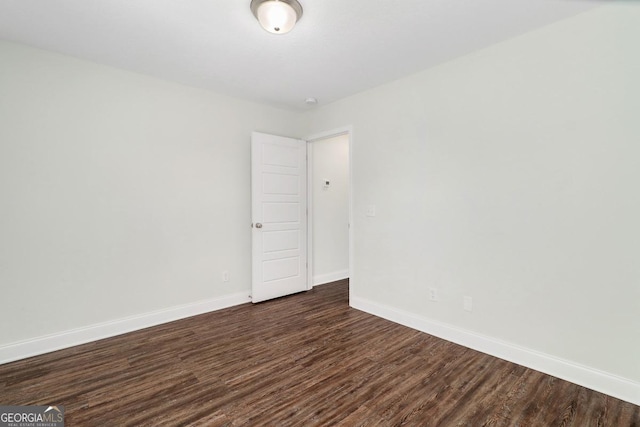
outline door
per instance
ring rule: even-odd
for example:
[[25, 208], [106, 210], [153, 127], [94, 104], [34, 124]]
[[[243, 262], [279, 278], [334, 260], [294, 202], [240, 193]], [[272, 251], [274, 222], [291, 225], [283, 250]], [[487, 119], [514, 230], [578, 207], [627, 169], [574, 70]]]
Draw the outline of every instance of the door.
[[307, 178], [306, 141], [254, 132], [252, 138], [252, 299], [254, 303], [298, 292], [307, 290]]

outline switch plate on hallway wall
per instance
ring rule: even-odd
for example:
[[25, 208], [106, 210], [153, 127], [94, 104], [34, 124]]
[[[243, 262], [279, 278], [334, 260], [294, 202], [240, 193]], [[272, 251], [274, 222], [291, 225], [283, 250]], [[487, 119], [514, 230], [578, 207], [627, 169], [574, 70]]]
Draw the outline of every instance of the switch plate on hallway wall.
[[470, 296], [464, 296], [463, 299], [463, 307], [465, 311], [467, 311], [471, 312], [472, 310], [472, 297]]

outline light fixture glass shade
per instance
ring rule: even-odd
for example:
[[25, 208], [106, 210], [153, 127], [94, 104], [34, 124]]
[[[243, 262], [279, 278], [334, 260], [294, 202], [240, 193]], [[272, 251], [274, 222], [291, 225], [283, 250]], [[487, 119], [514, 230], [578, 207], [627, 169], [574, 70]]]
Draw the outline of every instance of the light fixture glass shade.
[[256, 12], [256, 16], [262, 27], [267, 31], [274, 34], [284, 34], [292, 30], [295, 25], [298, 18], [296, 11], [291, 5], [284, 1], [276, 0], [268, 0], [259, 5]]

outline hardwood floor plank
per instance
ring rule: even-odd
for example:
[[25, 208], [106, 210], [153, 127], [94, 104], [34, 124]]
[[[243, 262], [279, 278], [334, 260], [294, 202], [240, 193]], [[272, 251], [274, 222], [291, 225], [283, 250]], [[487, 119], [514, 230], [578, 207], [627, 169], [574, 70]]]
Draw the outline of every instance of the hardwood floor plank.
[[352, 426], [640, 426], [640, 407], [381, 319], [348, 307], [348, 281], [340, 281], [307, 292], [255, 305], [247, 304], [170, 323], [0, 366], [0, 403], [17, 405], [36, 404], [60, 404], [65, 406], [68, 426], [325, 426], [329, 425]]

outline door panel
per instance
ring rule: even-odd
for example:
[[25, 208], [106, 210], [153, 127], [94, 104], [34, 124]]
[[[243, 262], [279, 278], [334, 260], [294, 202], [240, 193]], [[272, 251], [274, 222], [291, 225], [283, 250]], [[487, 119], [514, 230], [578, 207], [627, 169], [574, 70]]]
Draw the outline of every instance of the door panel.
[[253, 132], [252, 137], [252, 245], [253, 261], [252, 301], [257, 302], [307, 290], [307, 223], [306, 142], [299, 140]]
[[268, 232], [263, 232], [263, 248], [265, 253], [282, 251], [287, 250], [297, 250], [300, 246], [300, 232], [296, 230], [290, 230], [292, 231]]
[[299, 190], [300, 180], [298, 176], [281, 174], [263, 174], [263, 191], [268, 194], [296, 195]]
[[263, 202], [262, 210], [264, 223], [269, 223], [275, 225], [282, 225], [291, 224], [294, 226], [300, 222], [300, 205], [297, 203], [279, 203]]
[[300, 273], [299, 264], [299, 256], [295, 256], [290, 258], [267, 260], [263, 262], [263, 281], [266, 282], [298, 277]]

